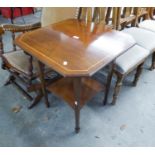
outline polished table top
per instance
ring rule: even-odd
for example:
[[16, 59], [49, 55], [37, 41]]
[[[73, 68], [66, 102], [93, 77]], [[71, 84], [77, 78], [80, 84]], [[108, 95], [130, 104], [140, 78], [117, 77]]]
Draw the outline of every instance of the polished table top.
[[[100, 69], [116, 59], [117, 57], [135, 44], [135, 40], [130, 36], [121, 32], [113, 30], [105, 25], [104, 27], [102, 23], [95, 25], [92, 23], [87, 23], [73, 19], [68, 19], [52, 25], [45, 27], [23, 34], [16, 39], [16, 44], [27, 52], [35, 57], [40, 61], [41, 61], [40, 65], [43, 63], [49, 66], [53, 69], [58, 72], [65, 77], [51, 84], [46, 87], [44, 80], [44, 73], [41, 68], [40, 77], [42, 89], [42, 93], [44, 93], [44, 97], [46, 105], [49, 105], [47, 96], [46, 89], [65, 100], [75, 111], [75, 130], [77, 134], [80, 129], [80, 109], [99, 91], [103, 90], [103, 86], [97, 81], [88, 76], [92, 75]], [[107, 78], [108, 82], [105, 92], [106, 92], [104, 102], [106, 102], [109, 90], [110, 82], [109, 78]], [[108, 75], [111, 77], [112, 73]]]
[[109, 27], [105, 26], [102, 24], [86, 23], [83, 21], [79, 21], [75, 19], [69, 19], [36, 30], [23, 34], [16, 39], [15, 43], [24, 50], [55, 70], [65, 77], [90, 76], [92, 75], [100, 69], [108, 64], [112, 61], [118, 56], [124, 52], [135, 44], [135, 40], [130, 36], [121, 32], [113, 30]]

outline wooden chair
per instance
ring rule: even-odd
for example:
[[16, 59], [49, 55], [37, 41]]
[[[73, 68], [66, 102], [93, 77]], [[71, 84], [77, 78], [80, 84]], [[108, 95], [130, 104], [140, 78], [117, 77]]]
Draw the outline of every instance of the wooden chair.
[[155, 20], [155, 7], [151, 7], [150, 10], [149, 15], [152, 20]]
[[138, 19], [137, 26], [144, 29], [154, 32], [155, 32], [155, 28], [154, 13], [154, 8], [139, 8], [141, 7], [137, 8], [138, 10]]
[[[131, 72], [135, 70], [136, 70], [136, 73], [133, 81], [133, 85], [136, 86], [142, 71], [142, 67], [146, 58], [148, 57], [149, 53], [149, 51], [142, 47], [136, 44], [137, 45], [135, 45], [129, 49], [123, 54], [117, 58], [114, 64], [113, 70], [113, 74], [116, 75], [117, 78], [114, 91], [113, 96], [112, 104], [114, 105], [115, 104], [118, 97], [119, 92], [122, 85], [123, 79]], [[120, 10], [120, 8], [114, 8], [113, 11], [113, 13], [115, 17], [115, 22], [113, 22], [117, 25], [113, 26], [118, 30], [118, 29], [122, 29], [124, 28], [123, 26], [127, 25], [131, 22], [132, 26], [134, 23], [131, 21], [135, 21], [134, 17], [132, 16], [127, 16], [124, 14], [122, 15], [121, 16], [121, 12], [124, 13], [128, 12], [126, 13], [129, 15], [129, 13], [128, 11], [131, 11], [131, 8], [125, 10]]]
[[[10, 84], [14, 84], [28, 99], [32, 101], [32, 102], [29, 107], [30, 108], [37, 104], [42, 97], [43, 95], [38, 82], [37, 83], [37, 79], [39, 75], [39, 69], [37, 61], [30, 55], [25, 52], [17, 47], [16, 47], [14, 43], [15, 35], [17, 35], [17, 33], [24, 33], [28, 31], [34, 30], [38, 28], [40, 28], [41, 24], [39, 23], [34, 23], [36, 24], [22, 25], [8, 24], [4, 24], [0, 25], [0, 56], [2, 59], [2, 68], [8, 71], [9, 71], [10, 75], [9, 78], [5, 84], [6, 85]], [[7, 51], [4, 52], [3, 40], [2, 38], [6, 31], [8, 31], [12, 33], [13, 49], [12, 51], [6, 52]], [[33, 91], [37, 94], [36, 97], [34, 97], [28, 92], [32, 92]], [[49, 70], [47, 67], [46, 72], [47, 73], [48, 73], [52, 70]], [[47, 107], [49, 106], [48, 104]]]

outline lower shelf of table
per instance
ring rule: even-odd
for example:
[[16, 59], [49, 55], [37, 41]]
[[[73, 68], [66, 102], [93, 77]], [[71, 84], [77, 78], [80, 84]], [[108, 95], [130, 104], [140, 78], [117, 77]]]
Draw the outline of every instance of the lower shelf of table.
[[[74, 91], [73, 82], [74, 78], [63, 78], [61, 79], [50, 85], [49, 85], [47, 89], [57, 96], [58, 96], [64, 100], [74, 109], [75, 105], [75, 95]], [[91, 78], [87, 78], [82, 78], [81, 83], [81, 88], [82, 86], [81, 93], [80, 104], [80, 108], [89, 100], [97, 93], [103, 90], [104, 90], [104, 86], [97, 81]]]

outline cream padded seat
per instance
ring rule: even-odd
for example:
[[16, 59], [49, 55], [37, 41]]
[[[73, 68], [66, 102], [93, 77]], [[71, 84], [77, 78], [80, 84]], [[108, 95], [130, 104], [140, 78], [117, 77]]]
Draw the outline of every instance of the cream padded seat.
[[155, 51], [155, 33], [152, 32], [147, 30], [135, 27], [130, 27], [132, 28], [128, 28], [123, 30], [122, 31], [129, 34], [134, 37], [135, 41], [136, 39], [137, 44], [145, 48], [150, 51], [150, 54]]
[[[5, 57], [9, 64], [13, 66], [18, 70], [26, 74], [29, 74], [29, 65], [28, 67], [29, 63], [29, 56], [25, 54], [22, 50], [17, 50], [19, 51], [11, 52], [5, 52], [7, 53], [3, 54], [3, 57]], [[33, 63], [33, 72], [34, 74], [38, 72], [38, 65], [36, 60], [34, 58]]]
[[155, 32], [155, 21], [153, 20], [145, 20], [139, 23], [139, 25], [140, 28], [146, 29], [150, 31]]
[[47, 26], [47, 25], [55, 23], [60, 21], [63, 20], [70, 18], [75, 18], [77, 13], [78, 8], [74, 7], [45, 7], [42, 9], [41, 22], [43, 28], [43, 26]]
[[144, 61], [146, 57], [147, 58], [150, 53], [149, 51], [142, 47], [138, 45], [135, 45], [129, 49], [123, 54], [116, 59], [115, 64], [116, 65], [115, 70], [123, 74], [128, 72], [129, 71], [137, 65], [140, 65], [138, 64], [142, 63], [143, 59]]

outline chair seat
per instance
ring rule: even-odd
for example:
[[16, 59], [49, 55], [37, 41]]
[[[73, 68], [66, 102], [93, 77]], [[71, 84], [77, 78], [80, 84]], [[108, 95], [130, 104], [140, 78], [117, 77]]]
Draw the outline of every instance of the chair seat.
[[[8, 52], [4, 54], [3, 55], [3, 56], [12, 67], [19, 71], [24, 73], [28, 75], [29, 73], [29, 68], [28, 64], [30, 64], [29, 61], [29, 56], [25, 54], [22, 50], [17, 50], [19, 51]], [[34, 59], [33, 62], [33, 74], [36, 74], [38, 71], [38, 65], [36, 59]]]
[[141, 63], [142, 63], [142, 61], [146, 58], [147, 58], [150, 53], [149, 51], [142, 47], [138, 45], [135, 45], [129, 49], [123, 54], [116, 59], [115, 64], [116, 65], [115, 70], [121, 73], [122, 74], [128, 73], [129, 71]]
[[137, 44], [149, 50], [150, 52], [151, 53], [155, 51], [155, 33], [152, 32], [141, 28], [133, 27], [132, 28], [128, 28], [123, 30], [122, 31], [129, 34], [134, 37], [135, 41], [136, 39]]
[[145, 20], [139, 23], [139, 25], [140, 28], [146, 29], [150, 31], [155, 32], [155, 21], [153, 20]]

